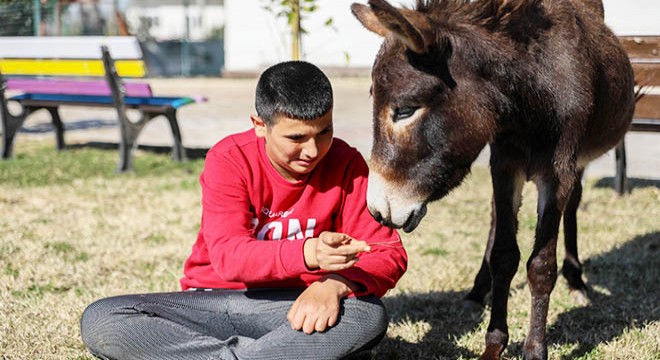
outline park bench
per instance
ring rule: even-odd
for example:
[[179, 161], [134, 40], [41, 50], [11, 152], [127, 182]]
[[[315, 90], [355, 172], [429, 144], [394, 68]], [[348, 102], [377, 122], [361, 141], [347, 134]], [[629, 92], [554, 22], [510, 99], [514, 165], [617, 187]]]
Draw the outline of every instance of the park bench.
[[[63, 123], [59, 113], [60, 106], [77, 106], [114, 108], [117, 114], [120, 132], [118, 171], [122, 172], [132, 169], [133, 152], [140, 132], [149, 121], [161, 115], [167, 118], [172, 132], [173, 141], [172, 154], [175, 161], [181, 161], [186, 158], [177, 117], [177, 109], [188, 104], [205, 101], [204, 97], [174, 97], [154, 96], [149, 83], [135, 80], [147, 75], [140, 45], [135, 37], [1, 37], [0, 42], [0, 100], [3, 140], [2, 158], [11, 158], [16, 134], [28, 116], [42, 109], [50, 113], [56, 136], [56, 147], [59, 151], [65, 148]], [[8, 108], [8, 102], [15, 102], [21, 105], [21, 112], [13, 115]], [[127, 115], [127, 109], [137, 109], [140, 118], [132, 121]], [[15, 94], [7, 98], [7, 91], [11, 91]]]
[[[626, 50], [633, 66], [637, 86], [641, 86], [643, 96], [637, 101], [634, 116], [629, 131], [644, 132], [660, 132], [660, 36], [622, 36], [618, 38]], [[626, 170], [626, 159], [625, 142], [623, 139], [615, 149], [616, 165], [616, 171], [614, 185], [617, 192], [621, 195], [628, 190]]]

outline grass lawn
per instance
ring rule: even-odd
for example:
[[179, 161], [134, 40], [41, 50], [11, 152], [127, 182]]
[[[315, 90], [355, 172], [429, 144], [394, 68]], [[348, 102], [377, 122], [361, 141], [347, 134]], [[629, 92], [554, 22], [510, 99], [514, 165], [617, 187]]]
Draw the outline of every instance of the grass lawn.
[[[0, 359], [91, 359], [80, 341], [79, 318], [85, 307], [95, 299], [120, 294], [177, 290], [182, 266], [198, 231], [200, 212], [200, 190], [197, 182], [203, 163], [202, 159], [175, 165], [168, 156], [138, 151], [135, 158], [136, 172], [115, 175], [117, 152], [80, 147], [57, 154], [50, 143], [22, 141], [13, 160], [0, 162], [0, 338]], [[580, 252], [586, 279], [592, 290], [590, 306], [579, 306], [571, 300], [565, 281], [560, 278], [551, 298], [548, 326], [550, 359], [660, 359], [660, 184], [648, 181], [621, 199], [599, 179], [588, 179], [579, 213]], [[463, 311], [461, 299], [468, 291], [481, 262], [489, 225], [491, 188], [487, 168], [475, 167], [463, 185], [448, 197], [431, 205], [427, 216], [415, 232], [403, 235], [409, 255], [409, 270], [396, 287], [384, 299], [391, 318], [388, 334], [374, 352], [373, 359], [469, 359], [478, 357], [483, 346], [490, 308], [478, 313]], [[510, 342], [504, 357], [518, 360], [528, 325], [530, 298], [523, 266], [531, 250], [536, 212], [534, 186], [527, 184], [520, 219], [519, 241], [523, 258], [512, 284], [509, 303]], [[560, 241], [559, 262], [564, 258]]]

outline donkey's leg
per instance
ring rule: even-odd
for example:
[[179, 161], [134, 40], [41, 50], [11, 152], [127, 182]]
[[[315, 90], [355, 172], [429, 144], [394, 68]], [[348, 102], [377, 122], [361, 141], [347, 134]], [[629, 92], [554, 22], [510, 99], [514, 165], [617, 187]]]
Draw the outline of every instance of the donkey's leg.
[[[487, 246], [481, 266], [475, 278], [473, 287], [470, 292], [466, 295], [464, 306], [467, 309], [472, 309], [486, 305], [485, 298], [487, 294], [491, 291], [492, 279], [488, 263], [493, 244], [495, 233], [496, 218], [494, 198], [491, 202], [491, 225], [488, 237]], [[517, 215], [521, 204], [520, 195], [514, 198], [514, 225], [517, 233], [518, 223]], [[523, 182], [520, 182], [520, 186], [522, 187]]]
[[486, 251], [486, 256], [492, 280], [492, 304], [491, 317], [486, 336], [486, 348], [480, 359], [498, 359], [508, 343], [507, 309], [510, 283], [517, 270], [520, 258], [520, 253], [516, 239], [517, 226], [516, 215], [520, 205], [522, 188], [525, 180], [524, 174], [509, 164], [501, 161], [493, 160], [491, 164], [491, 169], [494, 193], [493, 210], [494, 217], [490, 233], [489, 245]]
[[587, 291], [587, 287], [582, 279], [582, 267], [578, 256], [577, 233], [577, 211], [581, 200], [582, 190], [581, 178], [584, 170], [581, 170], [574, 183], [572, 192], [567, 203], [563, 217], [565, 252], [565, 257], [562, 268], [562, 273], [565, 279], [567, 280], [572, 297], [578, 304], [587, 305], [589, 302]]
[[[480, 311], [485, 304], [485, 296], [491, 291], [492, 279], [490, 275], [490, 271], [488, 265], [487, 252], [482, 261], [481, 266], [475, 278], [473, 287], [470, 292], [465, 296], [464, 307], [467, 310], [471, 310]], [[488, 245], [492, 242], [492, 237], [489, 235]]]
[[[538, 220], [535, 233], [535, 241], [532, 253], [527, 263], [527, 276], [532, 299], [529, 332], [524, 347], [524, 359], [547, 359], [547, 344], [545, 343], [547, 316], [550, 295], [554, 287], [557, 276], [557, 268], [556, 253], [557, 237], [563, 209], [570, 191], [560, 191], [560, 182], [555, 176], [548, 175], [548, 178], [539, 180], [537, 184], [539, 193], [538, 202]], [[566, 193], [563, 199], [559, 193]]]
[[494, 239], [495, 227], [495, 222], [496, 216], [495, 212], [494, 197], [491, 201], [491, 225], [488, 237], [486, 250], [479, 270], [475, 278], [473, 287], [470, 292], [466, 295], [464, 306], [467, 309], [480, 309], [485, 305], [485, 297], [491, 290], [492, 280], [488, 263], [488, 260]]

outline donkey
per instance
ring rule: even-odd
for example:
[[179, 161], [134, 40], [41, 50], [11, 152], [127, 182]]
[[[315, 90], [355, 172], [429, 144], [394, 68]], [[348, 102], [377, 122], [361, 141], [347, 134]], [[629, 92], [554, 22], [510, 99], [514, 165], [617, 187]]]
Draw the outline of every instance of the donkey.
[[385, 38], [372, 67], [373, 135], [367, 203], [371, 214], [383, 224], [409, 232], [414, 230], [426, 213], [426, 204], [442, 198], [461, 183], [480, 151], [490, 144], [490, 167], [493, 188], [491, 228], [482, 265], [467, 300], [483, 304], [487, 292], [492, 292], [492, 312], [481, 359], [499, 359], [508, 342], [507, 307], [509, 287], [521, 258], [516, 238], [522, 187], [525, 181], [533, 181], [538, 189], [537, 221], [533, 251], [527, 262], [527, 278], [532, 297], [530, 327], [523, 349], [525, 359], [547, 359], [546, 328], [549, 297], [557, 278], [556, 248], [560, 219], [564, 219], [566, 257], [562, 271], [571, 289], [587, 295], [577, 249], [576, 214], [582, 193], [581, 178], [586, 164], [617, 144], [627, 131], [633, 114], [635, 101], [633, 72], [625, 51], [603, 21], [603, 8], [600, 0], [418, 0], [415, 9], [398, 9], [383, 0], [368, 0], [369, 6], [355, 3], [350, 9], [365, 28]]

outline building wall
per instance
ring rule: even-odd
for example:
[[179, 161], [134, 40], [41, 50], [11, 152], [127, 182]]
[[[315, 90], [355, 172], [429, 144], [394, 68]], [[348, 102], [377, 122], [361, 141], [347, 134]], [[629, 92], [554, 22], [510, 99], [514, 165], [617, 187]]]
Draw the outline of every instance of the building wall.
[[[291, 59], [290, 37], [287, 32], [287, 25], [284, 19], [276, 19], [273, 15], [262, 8], [264, 2], [259, 0], [225, 0], [226, 15], [225, 40], [225, 71], [257, 71], [277, 62]], [[347, 67], [370, 67], [380, 44], [380, 38], [364, 29], [350, 12], [351, 0], [318, 0], [319, 10], [304, 20], [302, 25], [309, 33], [303, 37], [303, 51], [304, 59], [322, 66]], [[333, 17], [333, 28], [323, 25], [329, 17]], [[347, 62], [346, 53], [350, 57]]]
[[[141, 27], [141, 23], [146, 22], [151, 23], [148, 32], [148, 37], [158, 41], [175, 40], [180, 40], [185, 37], [186, 30], [185, 7], [179, 4], [165, 5], [152, 4], [147, 6], [139, 4], [126, 8], [126, 18], [132, 30], [138, 34], [144, 31]], [[194, 41], [199, 41], [207, 39], [215, 30], [221, 28], [224, 24], [224, 11], [222, 6], [205, 4], [200, 6], [193, 2], [188, 6], [189, 30], [189, 40]]]
[[[263, 9], [264, 0], [225, 0], [225, 72], [255, 72], [277, 62], [291, 59], [289, 38], [285, 19], [275, 19], [273, 15]], [[317, 0], [320, 9], [302, 23], [309, 33], [303, 39], [303, 51], [304, 59], [325, 67], [354, 68], [370, 68], [381, 42], [379, 37], [364, 29], [350, 12], [350, 5], [354, 2], [366, 3], [366, 0]], [[660, 12], [660, 0], [604, 0], [607, 22], [615, 32], [621, 35], [636, 34], [660, 34], [660, 22], [657, 17]], [[398, 5], [402, 4], [411, 5], [416, 1], [410, 0], [394, 0], [391, 4]], [[334, 21], [333, 28], [322, 26], [330, 16]]]
[[605, 21], [616, 34], [621, 35], [660, 35], [660, 0], [603, 0], [605, 8]]

